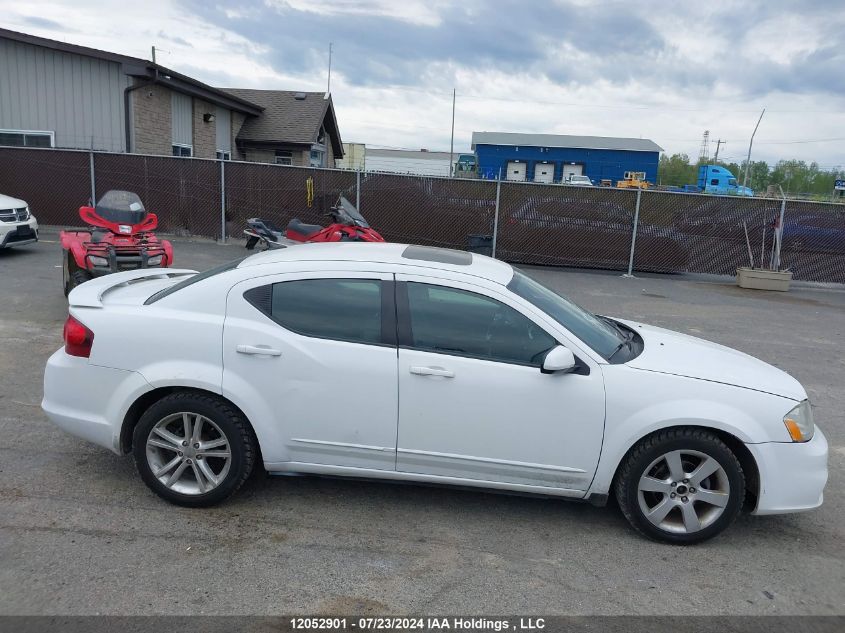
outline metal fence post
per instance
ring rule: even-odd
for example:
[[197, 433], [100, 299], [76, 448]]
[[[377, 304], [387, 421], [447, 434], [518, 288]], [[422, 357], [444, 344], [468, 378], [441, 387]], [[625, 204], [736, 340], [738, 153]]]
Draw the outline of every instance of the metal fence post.
[[225, 185], [225, 161], [221, 159], [220, 164], [221, 199], [221, 243], [226, 244], [226, 208]]
[[494, 219], [492, 242], [492, 247], [491, 256], [496, 259], [497, 241], [498, 234], [499, 214], [500, 202], [501, 180], [497, 180]]
[[361, 191], [361, 172], [359, 168], [356, 172], [356, 208], [360, 213], [361, 209], [360, 205]]
[[638, 188], [637, 193], [634, 218], [630, 253], [627, 274], [622, 276], [630, 278], [633, 277], [633, 265], [638, 223], [640, 208], [642, 189]]
[[781, 256], [782, 238], [784, 227], [785, 207], [786, 209], [787, 200], [785, 195], [782, 200], [776, 238], [776, 248], [771, 268], [776, 271], [780, 271]]
[[94, 154], [92, 149], [89, 153], [89, 165], [90, 179], [91, 201], [91, 206], [95, 205], [97, 200], [96, 195], [96, 184], [95, 177], [94, 158]]

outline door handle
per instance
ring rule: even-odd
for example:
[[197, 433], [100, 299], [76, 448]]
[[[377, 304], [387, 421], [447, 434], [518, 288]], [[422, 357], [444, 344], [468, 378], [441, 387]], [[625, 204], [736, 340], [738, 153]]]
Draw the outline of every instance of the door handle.
[[435, 376], [447, 378], [454, 378], [455, 374], [452, 371], [437, 367], [411, 366], [409, 370], [411, 374], [425, 376]]
[[240, 344], [236, 346], [236, 351], [241, 354], [254, 355], [277, 356], [281, 356], [282, 352], [279, 350], [264, 346], [256, 346]]

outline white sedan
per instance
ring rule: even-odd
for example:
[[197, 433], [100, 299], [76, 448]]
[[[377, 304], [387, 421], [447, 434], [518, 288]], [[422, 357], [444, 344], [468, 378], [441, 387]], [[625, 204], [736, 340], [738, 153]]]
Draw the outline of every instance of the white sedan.
[[304, 473], [457, 485], [555, 496], [603, 504], [612, 493], [633, 527], [652, 538], [679, 543], [699, 542], [722, 531], [736, 518], [746, 500], [756, 515], [795, 512], [819, 507], [827, 477], [827, 441], [814, 422], [805, 389], [788, 374], [740, 352], [682, 334], [621, 319], [595, 316], [499, 260], [457, 251], [393, 244], [338, 243], [305, 245], [262, 253], [204, 272], [152, 269], [113, 274], [84, 283], [70, 294], [64, 346], [49, 359], [45, 372], [43, 410], [61, 428], [120, 454], [133, 453], [142, 480], [163, 499], [186, 506], [207, 506], [224, 500], [241, 486], [259, 460], [270, 473]]

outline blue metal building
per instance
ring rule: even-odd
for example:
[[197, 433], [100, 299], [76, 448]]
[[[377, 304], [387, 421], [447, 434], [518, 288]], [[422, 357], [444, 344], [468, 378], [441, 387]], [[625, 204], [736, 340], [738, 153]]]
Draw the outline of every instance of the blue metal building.
[[542, 182], [564, 182], [572, 175], [587, 175], [596, 185], [603, 179], [610, 179], [614, 185], [629, 171], [645, 172], [645, 178], [652, 183], [656, 182], [659, 157], [662, 148], [649, 139], [536, 134], [485, 132], [474, 132], [472, 136], [472, 148], [478, 158], [479, 178]]

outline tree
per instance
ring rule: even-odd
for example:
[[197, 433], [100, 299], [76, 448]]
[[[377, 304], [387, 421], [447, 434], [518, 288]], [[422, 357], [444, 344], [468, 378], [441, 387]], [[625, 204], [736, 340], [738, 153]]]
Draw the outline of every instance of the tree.
[[[815, 162], [807, 163], [805, 160], [780, 160], [772, 168], [764, 161], [750, 161], [747, 186], [759, 194], [765, 193], [769, 185], [780, 185], [787, 194], [820, 198], [824, 199], [831, 195], [835, 181], [843, 172], [840, 166], [824, 170]], [[735, 176], [739, 185], [743, 184], [745, 173], [745, 160], [741, 164], [698, 160], [697, 164], [691, 165], [687, 154], [661, 155], [658, 170], [658, 183], [662, 185], [679, 186], [697, 183], [698, 167], [703, 164], [717, 165], [726, 169]]]
[[658, 168], [658, 183], [661, 185], [678, 186], [682, 186], [686, 184], [694, 184], [697, 176], [697, 171], [696, 167], [690, 164], [689, 156], [681, 153], [670, 156], [665, 155], [661, 156]]

